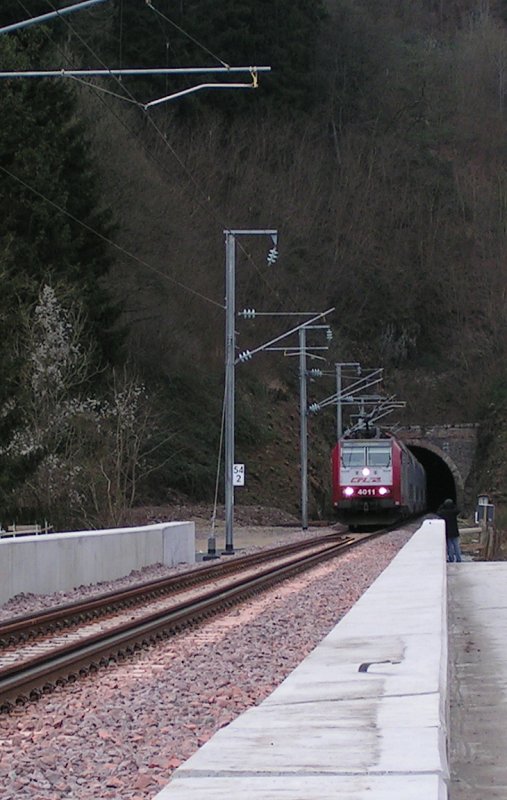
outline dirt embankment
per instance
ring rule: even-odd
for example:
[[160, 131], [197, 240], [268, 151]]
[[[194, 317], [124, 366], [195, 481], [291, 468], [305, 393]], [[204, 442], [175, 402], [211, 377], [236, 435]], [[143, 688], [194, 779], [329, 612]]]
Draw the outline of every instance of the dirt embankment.
[[[161, 506], [150, 506], [132, 509], [126, 516], [125, 524], [134, 525], [151, 524], [155, 522], [190, 520], [200, 524], [204, 523], [210, 526], [213, 519], [213, 506], [204, 504], [172, 504]], [[295, 516], [278, 508], [266, 507], [258, 505], [235, 506], [234, 513], [235, 522], [239, 525], [257, 526], [269, 526], [298, 525], [300, 520]], [[215, 520], [219, 524], [224, 522], [225, 518], [224, 505], [217, 507]]]

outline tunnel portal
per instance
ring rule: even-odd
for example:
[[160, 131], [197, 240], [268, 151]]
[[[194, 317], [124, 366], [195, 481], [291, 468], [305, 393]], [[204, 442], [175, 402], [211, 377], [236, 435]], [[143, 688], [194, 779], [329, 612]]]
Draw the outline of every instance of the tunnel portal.
[[460, 509], [464, 508], [465, 482], [469, 479], [477, 447], [478, 423], [451, 423], [453, 424], [419, 425], [407, 425], [397, 432], [398, 436], [419, 460], [426, 469], [428, 485], [428, 509], [433, 512], [447, 496], [455, 501]]
[[448, 462], [451, 460], [442, 453], [441, 455], [428, 447], [407, 443], [408, 448], [420, 462], [426, 470], [427, 482], [427, 489], [428, 511], [435, 512], [445, 499], [450, 498], [456, 502], [458, 506], [462, 507], [463, 497], [463, 489], [459, 474], [454, 464]]

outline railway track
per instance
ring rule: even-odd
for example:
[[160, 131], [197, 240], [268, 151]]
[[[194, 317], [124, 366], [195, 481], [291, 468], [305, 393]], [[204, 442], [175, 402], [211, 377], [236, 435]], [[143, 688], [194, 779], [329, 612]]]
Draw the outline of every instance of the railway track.
[[110, 592], [94, 598], [46, 610], [0, 623], [0, 711], [8, 711], [17, 704], [37, 699], [42, 694], [129, 655], [229, 607], [281, 580], [291, 576], [383, 532], [378, 530], [375, 534], [354, 536], [337, 533], [262, 551], [142, 584], [116, 593]]

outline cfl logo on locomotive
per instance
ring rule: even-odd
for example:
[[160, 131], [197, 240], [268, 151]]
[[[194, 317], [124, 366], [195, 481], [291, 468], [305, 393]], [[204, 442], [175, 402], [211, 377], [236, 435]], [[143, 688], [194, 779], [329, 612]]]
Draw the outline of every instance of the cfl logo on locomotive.
[[351, 478], [350, 483], [381, 483], [381, 480], [380, 476], [355, 476]]

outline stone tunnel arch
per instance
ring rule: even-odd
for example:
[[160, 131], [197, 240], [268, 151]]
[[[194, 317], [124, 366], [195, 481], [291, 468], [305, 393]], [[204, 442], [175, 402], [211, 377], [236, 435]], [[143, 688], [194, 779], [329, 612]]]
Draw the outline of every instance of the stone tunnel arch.
[[427, 484], [428, 510], [434, 512], [446, 498], [454, 499], [459, 509], [463, 508], [464, 498], [464, 481], [458, 468], [450, 456], [437, 446], [424, 439], [411, 439], [405, 442], [408, 448], [426, 469]]

